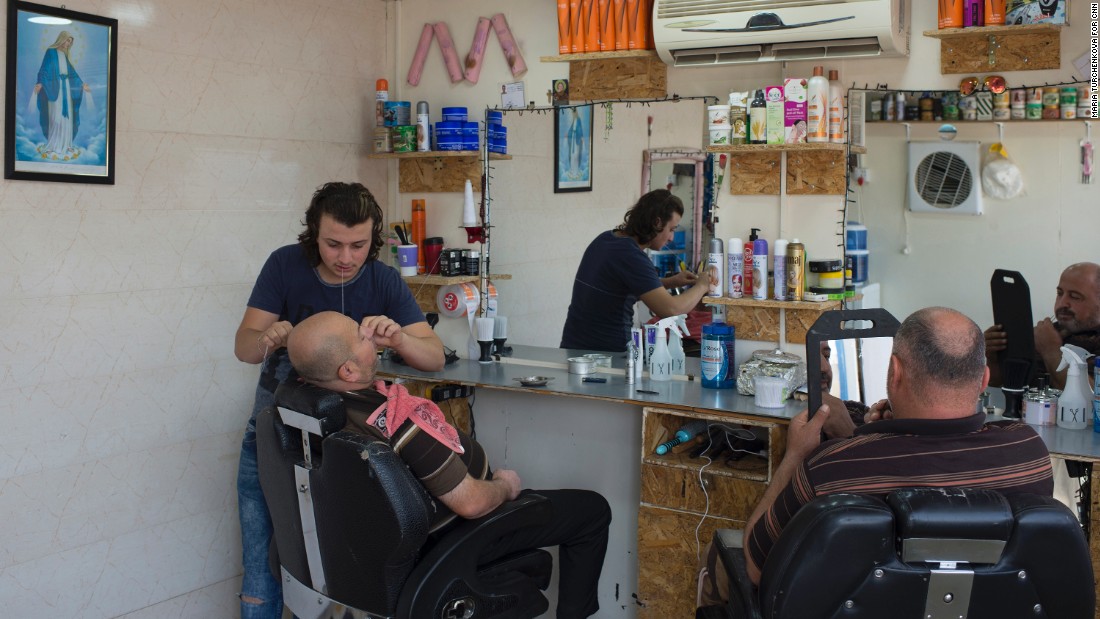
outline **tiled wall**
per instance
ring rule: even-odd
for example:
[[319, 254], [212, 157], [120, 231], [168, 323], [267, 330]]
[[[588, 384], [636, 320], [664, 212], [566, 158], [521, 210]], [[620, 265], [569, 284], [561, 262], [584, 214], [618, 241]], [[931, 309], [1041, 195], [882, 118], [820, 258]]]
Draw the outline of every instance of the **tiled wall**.
[[386, 204], [386, 166], [363, 158], [372, 123], [374, 79], [384, 71], [388, 55], [386, 21], [390, 3], [362, 1], [70, 0], [66, 8], [119, 19], [116, 173], [115, 186], [0, 180], [0, 516], [0, 614], [10, 617], [236, 617], [240, 568], [235, 479], [240, 437], [250, 410], [257, 369], [233, 358], [233, 337], [256, 274], [270, 250], [293, 240], [311, 191], [327, 180], [361, 180]]

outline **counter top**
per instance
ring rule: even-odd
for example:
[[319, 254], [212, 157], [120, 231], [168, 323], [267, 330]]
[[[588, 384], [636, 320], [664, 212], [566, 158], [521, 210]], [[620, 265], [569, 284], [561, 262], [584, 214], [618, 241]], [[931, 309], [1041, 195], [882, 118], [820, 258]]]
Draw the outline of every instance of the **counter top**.
[[[583, 382], [584, 376], [568, 373], [566, 359], [594, 351], [550, 348], [511, 344], [512, 355], [484, 364], [473, 360], [461, 359], [438, 372], [425, 372], [388, 360], [380, 361], [377, 372], [383, 376], [456, 383], [492, 388], [562, 396], [589, 398], [651, 406], [721, 412], [734, 412], [767, 418], [790, 419], [805, 407], [805, 403], [789, 400], [783, 408], [768, 408], [756, 406], [753, 396], [742, 396], [734, 389], [704, 389], [698, 379], [699, 359], [688, 359], [688, 371], [694, 373], [695, 380], [674, 379], [669, 381], [651, 381], [648, 377], [637, 379], [633, 385], [625, 384], [625, 353], [611, 353], [613, 368], [603, 368], [588, 376], [606, 378], [606, 383]], [[552, 378], [545, 387], [524, 387], [516, 378], [534, 375]]]

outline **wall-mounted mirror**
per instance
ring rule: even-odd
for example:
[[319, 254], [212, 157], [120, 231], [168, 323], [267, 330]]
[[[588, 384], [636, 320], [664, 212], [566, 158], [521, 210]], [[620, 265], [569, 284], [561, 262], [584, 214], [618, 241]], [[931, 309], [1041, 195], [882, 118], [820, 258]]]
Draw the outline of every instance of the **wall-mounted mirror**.
[[704, 174], [705, 164], [709, 155], [700, 149], [680, 148], [676, 149], [650, 149], [643, 151], [643, 165], [641, 179], [641, 194], [657, 189], [668, 189], [684, 203], [685, 212], [680, 223], [679, 232], [669, 246], [661, 250], [649, 251], [656, 267], [662, 277], [675, 273], [681, 261], [693, 270], [702, 255], [702, 223], [705, 185]]

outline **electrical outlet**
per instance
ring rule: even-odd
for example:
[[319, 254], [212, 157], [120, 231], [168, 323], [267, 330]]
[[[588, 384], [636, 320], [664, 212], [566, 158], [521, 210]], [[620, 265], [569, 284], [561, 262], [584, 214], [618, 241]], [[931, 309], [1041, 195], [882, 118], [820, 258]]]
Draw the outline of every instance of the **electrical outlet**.
[[852, 177], [856, 184], [860, 186], [867, 185], [870, 181], [869, 168], [861, 167], [855, 167], [853, 170]]

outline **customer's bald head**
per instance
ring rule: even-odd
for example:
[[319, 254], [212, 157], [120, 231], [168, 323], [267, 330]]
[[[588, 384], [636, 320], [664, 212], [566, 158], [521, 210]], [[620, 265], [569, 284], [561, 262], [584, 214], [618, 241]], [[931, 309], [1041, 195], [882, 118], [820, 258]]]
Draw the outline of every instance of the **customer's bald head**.
[[[364, 369], [362, 359], [371, 360], [375, 352], [372, 343], [359, 337], [357, 322], [337, 312], [326, 311], [310, 316], [296, 325], [288, 338], [287, 349], [292, 366], [307, 381], [326, 387], [334, 381], [349, 380], [341, 372], [341, 367], [350, 362], [354, 363], [357, 370], [373, 370], [373, 366]], [[368, 346], [368, 351], [358, 350]]]
[[942, 396], [956, 397], [972, 392], [975, 399], [984, 386], [986, 368], [984, 335], [970, 318], [955, 310], [943, 307], [931, 307], [916, 311], [901, 324], [894, 338], [894, 354], [905, 364], [906, 372], [916, 389], [932, 399]]

